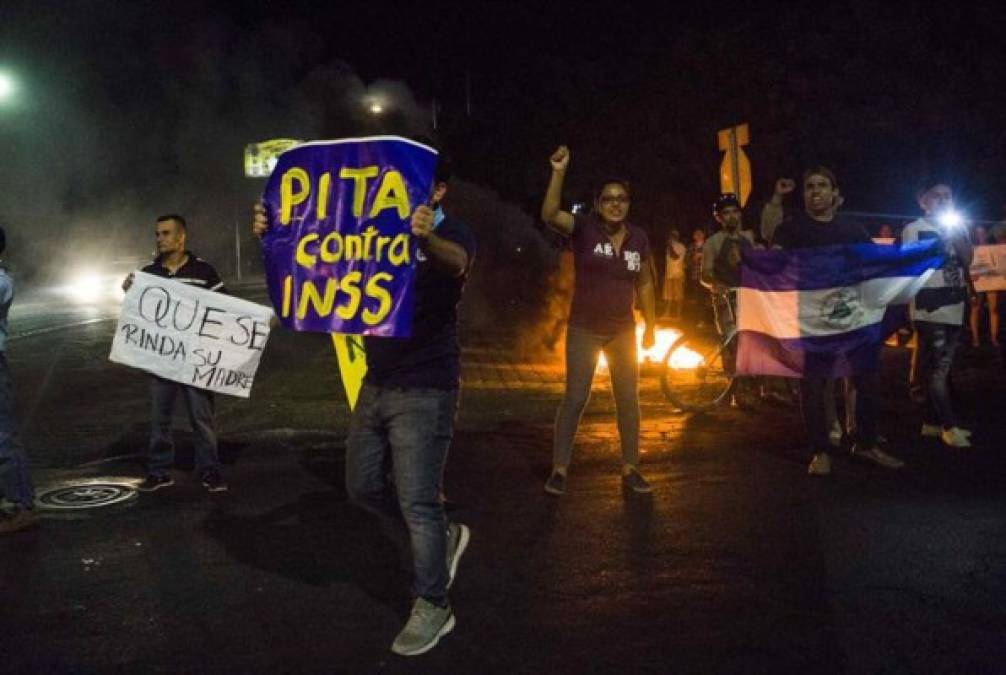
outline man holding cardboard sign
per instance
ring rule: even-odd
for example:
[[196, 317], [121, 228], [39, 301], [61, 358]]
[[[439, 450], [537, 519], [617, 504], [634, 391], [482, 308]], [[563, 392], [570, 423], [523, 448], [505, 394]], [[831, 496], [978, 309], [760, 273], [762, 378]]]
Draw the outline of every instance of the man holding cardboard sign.
[[[151, 375], [152, 418], [147, 463], [147, 476], [139, 487], [139, 491], [150, 492], [175, 485], [169, 472], [174, 462], [174, 448], [171, 432], [171, 423], [176, 397], [181, 391], [193, 431], [194, 438], [196, 470], [205, 488], [212, 493], [228, 491], [228, 485], [221, 474], [214, 417], [214, 392]], [[158, 255], [154, 262], [143, 268], [143, 272], [220, 293], [226, 293], [226, 289], [215, 268], [186, 249], [187, 225], [183, 216], [172, 214], [159, 217], [156, 222], [155, 235]], [[131, 273], [123, 283], [123, 289], [128, 291], [135, 278]]]

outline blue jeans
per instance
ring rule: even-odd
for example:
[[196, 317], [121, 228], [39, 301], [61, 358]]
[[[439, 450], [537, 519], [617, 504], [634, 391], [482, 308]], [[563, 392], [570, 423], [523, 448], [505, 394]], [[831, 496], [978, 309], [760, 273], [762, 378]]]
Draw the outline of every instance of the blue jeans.
[[197, 473], [203, 475], [209, 470], [220, 470], [214, 415], [214, 397], [213, 392], [181, 384], [151, 375], [152, 418], [147, 470], [149, 475], [164, 476], [174, 464], [174, 447], [171, 431], [171, 424], [177, 393], [182, 393], [194, 437], [195, 463]]
[[34, 501], [34, 491], [29, 472], [27, 458], [23, 448], [15, 437], [15, 423], [13, 415], [13, 394], [6, 354], [0, 350], [0, 491], [8, 500], [26, 508], [32, 508]]
[[404, 389], [380, 387], [364, 383], [352, 416], [346, 446], [346, 488], [350, 500], [358, 506], [379, 516], [391, 535], [397, 537], [407, 534], [412, 553], [414, 573], [412, 594], [439, 606], [446, 606], [448, 573], [446, 557], [447, 531], [448, 524], [441, 498], [442, 479], [458, 405], [458, 391], [423, 388]]
[[921, 321], [914, 323], [918, 334], [919, 374], [925, 385], [926, 399], [924, 423], [934, 425], [938, 424], [945, 428], [956, 426], [957, 422], [951, 399], [950, 376], [961, 330], [960, 326]]

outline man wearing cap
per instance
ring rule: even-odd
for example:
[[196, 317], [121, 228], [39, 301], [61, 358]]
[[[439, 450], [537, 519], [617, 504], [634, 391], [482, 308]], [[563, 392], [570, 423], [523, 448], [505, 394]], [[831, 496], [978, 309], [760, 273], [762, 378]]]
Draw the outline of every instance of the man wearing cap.
[[[742, 218], [741, 204], [734, 193], [724, 193], [713, 203], [713, 215], [721, 228], [707, 239], [703, 247], [700, 279], [702, 284], [710, 289], [716, 324], [720, 334], [725, 335], [736, 329], [736, 289], [740, 283], [740, 264], [742, 251], [753, 248], [754, 243], [750, 234], [741, 230]], [[729, 372], [734, 372], [736, 355], [736, 341], [732, 341], [729, 350], [724, 353], [724, 361]]]

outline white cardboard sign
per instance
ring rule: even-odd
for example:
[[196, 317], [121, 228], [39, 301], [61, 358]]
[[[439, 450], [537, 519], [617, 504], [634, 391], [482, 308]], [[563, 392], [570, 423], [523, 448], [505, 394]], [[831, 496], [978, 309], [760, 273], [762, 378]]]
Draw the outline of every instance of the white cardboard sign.
[[975, 286], [975, 290], [979, 292], [1006, 290], [1006, 243], [996, 245], [979, 245], [974, 248], [974, 256], [970, 271]]
[[248, 301], [142, 272], [136, 272], [132, 284], [124, 299], [109, 359], [185, 385], [245, 398], [249, 397], [255, 374], [270, 331], [271, 309]]

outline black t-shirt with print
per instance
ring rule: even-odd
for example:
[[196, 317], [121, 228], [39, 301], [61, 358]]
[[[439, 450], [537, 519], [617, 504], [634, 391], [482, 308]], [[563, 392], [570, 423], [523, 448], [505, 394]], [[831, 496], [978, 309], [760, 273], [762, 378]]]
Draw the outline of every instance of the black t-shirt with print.
[[444, 219], [434, 230], [435, 234], [464, 248], [468, 257], [468, 267], [461, 276], [453, 277], [430, 262], [421, 251], [417, 254], [413, 293], [414, 303], [412, 335], [408, 338], [366, 337], [364, 341], [367, 357], [367, 371], [365, 382], [382, 387], [456, 389], [460, 383], [460, 346], [458, 332], [458, 306], [476, 254], [476, 240], [466, 225], [446, 215]]

